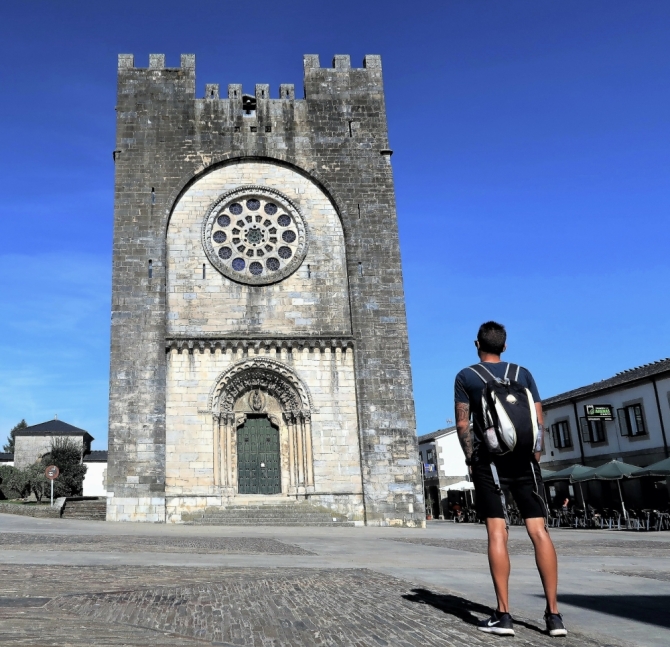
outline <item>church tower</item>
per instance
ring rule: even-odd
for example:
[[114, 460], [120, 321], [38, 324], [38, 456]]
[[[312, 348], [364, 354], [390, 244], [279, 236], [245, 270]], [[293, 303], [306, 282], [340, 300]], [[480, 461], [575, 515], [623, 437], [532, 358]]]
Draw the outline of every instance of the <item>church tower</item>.
[[133, 55], [119, 55], [118, 75], [109, 440], [108, 520], [175, 523], [195, 519], [206, 510], [277, 503], [329, 510], [340, 519], [371, 525], [423, 525], [424, 511], [417, 447], [403, 287], [380, 56], [365, 56], [362, 68], [351, 68], [349, 56], [335, 56], [332, 68], [322, 68], [316, 55], [304, 56], [304, 99], [296, 99], [293, 85], [284, 84], [273, 98], [268, 85], [257, 84], [252, 95], [232, 83], [223, 97], [217, 84], [207, 85], [204, 98], [196, 98], [194, 55], [182, 55], [180, 68], [166, 68], [164, 55], [150, 55], [149, 68], [135, 68]]

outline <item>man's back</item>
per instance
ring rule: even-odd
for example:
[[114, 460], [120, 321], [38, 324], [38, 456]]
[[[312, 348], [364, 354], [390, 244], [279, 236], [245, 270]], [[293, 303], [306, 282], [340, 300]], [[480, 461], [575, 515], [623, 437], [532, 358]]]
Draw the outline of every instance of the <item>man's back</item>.
[[[455, 381], [455, 412], [457, 432], [475, 490], [478, 517], [485, 521], [489, 540], [488, 555], [497, 601], [496, 609], [490, 618], [479, 623], [478, 630], [499, 635], [514, 635], [513, 620], [509, 612], [508, 592], [510, 564], [507, 548], [508, 530], [506, 491], [513, 497], [532, 541], [546, 599], [545, 618], [548, 635], [564, 637], [567, 633], [557, 606], [557, 580], [558, 574], [556, 554], [546, 526], [547, 510], [540, 469], [538, 462], [544, 436], [542, 411], [539, 394], [532, 375], [526, 369], [500, 361], [500, 355], [507, 350], [505, 327], [493, 320], [480, 325], [475, 344], [480, 363], [476, 371], [469, 367], [459, 372]], [[527, 403], [531, 409], [531, 422], [538, 427], [534, 449], [526, 443], [515, 444], [515, 449], [507, 454], [492, 456], [486, 446], [483, 395], [486, 388], [488, 406], [493, 397], [503, 397], [509, 404], [520, 403], [516, 396], [521, 394], [515, 385], [490, 384], [495, 379], [508, 378], [529, 391], [536, 404]], [[473, 434], [470, 428], [471, 416], [473, 420]], [[495, 405], [504, 407], [502, 400]]]
[[[456, 377], [455, 384], [455, 402], [468, 404], [472, 414], [474, 438], [473, 443], [474, 451], [472, 460], [475, 462], [492, 460], [486, 449], [484, 442], [485, 426], [482, 409], [482, 395], [486, 384], [479, 375], [469, 367], [460, 371]], [[514, 379], [520, 384], [529, 390], [535, 402], [540, 403], [540, 396], [532, 374], [526, 369], [522, 367], [513, 375], [508, 374], [509, 363], [502, 361], [497, 362], [480, 362], [493, 377]], [[502, 463], [509, 462], [509, 458], [500, 462]]]

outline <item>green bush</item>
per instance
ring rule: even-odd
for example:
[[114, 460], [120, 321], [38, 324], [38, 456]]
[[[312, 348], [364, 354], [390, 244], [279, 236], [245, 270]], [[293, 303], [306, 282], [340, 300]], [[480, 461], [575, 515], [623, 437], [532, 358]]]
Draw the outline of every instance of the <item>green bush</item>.
[[26, 497], [30, 494], [30, 485], [28, 476], [25, 471], [8, 465], [0, 465], [0, 499], [14, 499]]
[[[50, 498], [50, 482], [44, 474], [45, 470], [45, 466], [38, 462], [28, 467], [23, 471], [26, 475], [29, 485], [30, 491], [35, 494], [37, 501], [41, 502], [43, 498]], [[56, 486], [54, 489], [54, 494], [56, 497]]]
[[60, 473], [58, 478], [54, 482], [54, 497], [69, 496], [80, 496], [83, 491], [83, 482], [87, 467], [81, 463], [81, 446], [70, 438], [58, 438], [53, 441], [49, 452], [43, 456], [41, 460], [22, 470], [6, 465], [0, 465], [0, 499], [10, 499], [27, 498], [32, 492], [39, 501], [50, 498], [50, 491], [51, 485], [45, 474], [46, 467], [50, 465], [58, 466]]
[[[60, 472], [59, 477], [54, 482], [54, 496], [80, 496], [83, 491], [83, 482], [87, 468], [81, 461], [82, 446], [69, 438], [55, 438], [52, 442], [50, 451], [42, 457], [41, 462], [42, 477], [48, 482], [44, 474], [45, 468], [50, 465], [56, 465]], [[37, 474], [35, 474], [35, 485], [32, 489], [39, 498], [36, 490], [42, 487]]]

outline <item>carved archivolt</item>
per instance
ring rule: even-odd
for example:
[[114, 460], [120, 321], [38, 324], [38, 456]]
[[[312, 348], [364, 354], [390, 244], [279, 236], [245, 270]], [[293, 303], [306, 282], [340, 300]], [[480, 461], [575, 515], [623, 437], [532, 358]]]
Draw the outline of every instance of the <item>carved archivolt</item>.
[[313, 409], [308, 390], [298, 376], [286, 365], [270, 358], [256, 357], [239, 362], [221, 374], [210, 393], [209, 408], [213, 415], [214, 435], [214, 484], [237, 492], [237, 462], [236, 429], [246, 421], [247, 413], [233, 410], [236, 404], [242, 397], [250, 415], [265, 410], [266, 396], [274, 397], [282, 409], [283, 421], [268, 413], [271, 422], [286, 433], [286, 453], [284, 457], [288, 470], [286, 487], [288, 493], [301, 493], [314, 486], [311, 415]]
[[309, 392], [298, 376], [286, 365], [273, 359], [257, 357], [245, 360], [234, 365], [219, 376], [209, 398], [209, 408], [215, 414], [231, 413], [238, 399], [248, 393], [253, 396], [253, 392], [262, 392], [276, 398], [285, 414], [299, 414], [308, 415], [312, 408]]

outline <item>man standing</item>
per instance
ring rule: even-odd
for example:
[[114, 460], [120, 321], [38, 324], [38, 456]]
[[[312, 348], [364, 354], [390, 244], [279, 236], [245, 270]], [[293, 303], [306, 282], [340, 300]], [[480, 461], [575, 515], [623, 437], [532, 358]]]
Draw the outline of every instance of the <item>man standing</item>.
[[[500, 360], [500, 354], [506, 350], [506, 332], [503, 325], [490, 321], [480, 327], [475, 343], [480, 361], [478, 365], [461, 370], [455, 380], [455, 406], [458, 436], [474, 483], [479, 517], [485, 520], [488, 536], [488, 558], [497, 600], [497, 608], [492, 617], [480, 623], [479, 630], [500, 635], [514, 635], [513, 621], [509, 612], [508, 593], [510, 562], [507, 546], [508, 534], [503, 488], [510, 491], [519, 509], [534, 547], [536, 560], [546, 599], [545, 622], [550, 636], [563, 636], [568, 635], [557, 608], [557, 586], [558, 572], [556, 552], [546, 527], [547, 512], [538, 461], [543, 447], [543, 419], [540, 398], [534, 379], [528, 370]], [[527, 452], [515, 451], [500, 455], [490, 451], [485, 438], [487, 430], [482, 399], [488, 381], [513, 380], [530, 391], [537, 414], [538, 437], [534, 449]], [[472, 431], [469, 425], [472, 415]]]

